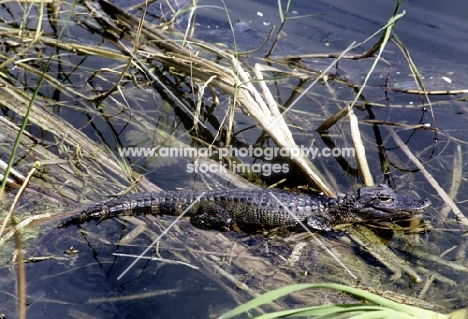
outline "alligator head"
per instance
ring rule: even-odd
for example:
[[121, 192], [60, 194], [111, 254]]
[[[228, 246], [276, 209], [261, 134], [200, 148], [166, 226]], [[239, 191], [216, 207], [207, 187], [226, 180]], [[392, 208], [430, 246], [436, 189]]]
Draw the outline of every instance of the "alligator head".
[[377, 185], [379, 186], [366, 187], [362, 187], [354, 193], [354, 212], [364, 221], [390, 220], [396, 218], [409, 218], [422, 213], [431, 205], [431, 201], [425, 198], [421, 198], [416, 196], [396, 193], [391, 188], [384, 184]]

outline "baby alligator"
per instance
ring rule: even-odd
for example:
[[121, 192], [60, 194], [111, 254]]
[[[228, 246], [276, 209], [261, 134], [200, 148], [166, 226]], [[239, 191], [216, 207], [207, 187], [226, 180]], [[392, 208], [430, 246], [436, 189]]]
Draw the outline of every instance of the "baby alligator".
[[370, 222], [403, 218], [409, 218], [424, 211], [432, 203], [427, 199], [409, 195], [398, 194], [386, 185], [382, 184], [374, 187], [362, 187], [357, 190], [336, 198], [321, 196], [314, 196], [298, 195], [282, 191], [252, 190], [244, 190], [240, 189], [202, 192], [180, 191], [137, 193], [119, 197], [98, 203], [63, 221], [58, 227], [62, 228], [73, 224], [77, 225], [93, 220], [102, 220], [118, 216], [138, 215], [143, 214], [180, 216], [192, 203], [191, 208], [186, 212], [186, 216], [190, 216], [192, 225], [204, 229], [213, 229], [223, 231], [233, 230], [236, 225], [240, 228], [256, 228], [269, 229], [277, 227], [281, 227], [298, 229], [298, 220], [302, 222], [310, 229], [324, 231], [330, 231], [335, 226], [341, 224]]

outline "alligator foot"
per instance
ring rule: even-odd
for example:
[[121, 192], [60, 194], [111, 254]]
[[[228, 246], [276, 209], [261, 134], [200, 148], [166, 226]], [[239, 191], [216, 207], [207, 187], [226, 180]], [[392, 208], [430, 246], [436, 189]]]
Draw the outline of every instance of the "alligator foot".
[[193, 225], [199, 228], [204, 229], [211, 229], [221, 231], [228, 231], [232, 230], [232, 226], [233, 222], [231, 217], [229, 213], [223, 208], [215, 204], [211, 203], [204, 203], [198, 210], [197, 214], [193, 215], [190, 220]]

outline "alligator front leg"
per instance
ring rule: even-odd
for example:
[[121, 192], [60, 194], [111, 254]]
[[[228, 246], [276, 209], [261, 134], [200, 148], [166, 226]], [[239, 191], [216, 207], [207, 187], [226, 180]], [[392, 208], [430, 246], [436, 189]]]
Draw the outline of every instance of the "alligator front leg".
[[333, 229], [328, 220], [322, 216], [315, 216], [311, 217], [306, 218], [306, 226], [313, 230], [322, 231], [330, 231]]
[[202, 229], [209, 229], [221, 231], [231, 231], [233, 222], [230, 214], [222, 207], [213, 203], [203, 203], [198, 209], [197, 213], [190, 218], [191, 223], [195, 226]]

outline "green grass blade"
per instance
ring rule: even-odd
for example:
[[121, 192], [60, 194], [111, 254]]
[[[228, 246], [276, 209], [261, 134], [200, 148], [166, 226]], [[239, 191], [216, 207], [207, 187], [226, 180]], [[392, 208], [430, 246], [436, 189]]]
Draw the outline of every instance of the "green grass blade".
[[280, 288], [263, 294], [257, 297], [246, 303], [235, 308], [219, 317], [218, 319], [222, 319], [231, 318], [235, 316], [248, 311], [261, 305], [268, 303], [293, 292], [305, 289], [312, 288], [314, 284], [296, 284], [298, 285], [293, 285]]
[[325, 305], [323, 306], [315, 306], [293, 309], [278, 311], [262, 315], [254, 318], [257, 319], [270, 319], [282, 317], [309, 317], [314, 316], [315, 319], [325, 318], [329, 318], [331, 315], [335, 318], [344, 314], [348, 317], [354, 313], [355, 315], [371, 312], [381, 312], [389, 310], [382, 307], [377, 306], [349, 305]]
[[[296, 316], [300, 315], [309, 316], [320, 316], [317, 318], [327, 318], [331, 316], [335, 317], [344, 313], [345, 317], [352, 318], [349, 314], [357, 311], [362, 312], [358, 314], [354, 313], [354, 318], [433, 318], [444, 319], [449, 317], [442, 314], [419, 308], [398, 303], [363, 290], [339, 284], [324, 283], [322, 284], [300, 284], [287, 286], [268, 292], [257, 297], [244, 304], [237, 307], [219, 317], [219, 319], [225, 319], [234, 317], [277, 299], [291, 293], [305, 289], [320, 288], [332, 289], [344, 292], [379, 306], [347, 305], [339, 305], [310, 307], [301, 309], [287, 310], [283, 313], [275, 313], [262, 315], [256, 318], [274, 318], [280, 315], [285, 316]], [[364, 311], [376, 313], [375, 317], [368, 313], [369, 317], [365, 317]]]

